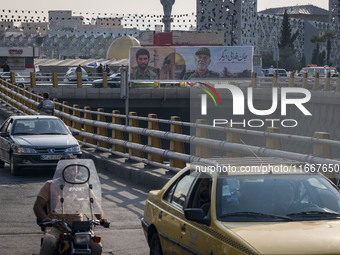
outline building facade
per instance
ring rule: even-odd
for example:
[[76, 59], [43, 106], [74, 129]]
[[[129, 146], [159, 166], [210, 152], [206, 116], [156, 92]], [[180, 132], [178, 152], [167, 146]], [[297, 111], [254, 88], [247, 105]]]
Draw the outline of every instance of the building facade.
[[[320, 8], [313, 6], [309, 6], [309, 8], [297, 6], [292, 7], [278, 8], [270, 14], [266, 11], [257, 13], [257, 0], [244, 1], [230, 0], [197, 0], [197, 30], [216, 30], [225, 32], [225, 45], [254, 46], [254, 53], [258, 54], [270, 51], [279, 45], [284, 10], [291, 14], [290, 23], [292, 34], [298, 31], [298, 36], [294, 43], [297, 58], [301, 60], [304, 55], [307, 63], [311, 63], [312, 55], [315, 45], [309, 41], [313, 36], [320, 35], [327, 31], [331, 31], [336, 33], [338, 38], [332, 39], [332, 52], [330, 62], [340, 68], [340, 39], [340, 25], [339, 21], [340, 5], [338, 0], [329, 0], [329, 12]], [[320, 51], [326, 51], [326, 44], [320, 44]], [[329, 16], [329, 22], [325, 22], [327, 12]], [[281, 9], [281, 13], [276, 13], [277, 9]]]
[[[331, 41], [332, 49], [330, 62], [340, 68], [340, 28], [339, 17], [340, 7], [339, 0], [329, 0], [329, 11], [310, 5], [268, 9], [257, 13], [257, 0], [197, 0], [197, 14], [194, 21], [190, 15], [170, 15], [175, 22], [188, 20], [192, 23], [185, 23], [185, 27], [200, 36], [200, 32], [216, 31], [224, 34], [224, 45], [231, 46], [254, 46], [254, 54], [262, 54], [272, 50], [277, 47], [280, 40], [283, 17], [283, 13], [286, 9], [289, 16], [292, 33], [299, 32], [294, 44], [296, 55], [299, 60], [305, 57], [306, 63], [310, 64], [315, 45], [310, 41], [313, 36], [322, 34], [327, 31], [334, 31], [338, 37]], [[11, 47], [25, 45], [36, 46], [42, 44], [42, 55], [49, 57], [64, 56], [72, 56], [77, 57], [81, 56], [104, 57], [102, 47], [109, 45], [115, 38], [126, 35], [133, 36], [137, 38], [145, 31], [158, 33], [164, 31], [164, 27], [158, 23], [163, 19], [149, 15], [132, 15], [124, 17], [120, 15], [103, 17], [97, 17], [91, 24], [87, 24], [83, 15], [73, 16], [72, 11], [66, 10], [64, 11], [48, 11], [48, 22], [22, 22], [21, 27], [14, 27], [13, 21], [5, 19], [0, 22], [0, 46], [6, 46]], [[320, 43], [320, 51], [326, 51], [326, 43]], [[66, 50], [67, 45], [72, 45], [72, 49]], [[175, 28], [172, 23], [172, 31], [181, 30]], [[25, 16], [31, 14], [24, 12]], [[36, 35], [40, 38], [32, 38]], [[151, 29], [152, 25], [156, 29]]]
[[72, 11], [68, 10], [63, 10], [59, 11], [50, 11], [48, 12], [49, 18], [49, 25], [51, 30], [68, 30], [66, 29], [72, 30], [77, 26], [79, 26], [83, 24], [83, 19], [85, 19], [81, 16], [72, 16]]

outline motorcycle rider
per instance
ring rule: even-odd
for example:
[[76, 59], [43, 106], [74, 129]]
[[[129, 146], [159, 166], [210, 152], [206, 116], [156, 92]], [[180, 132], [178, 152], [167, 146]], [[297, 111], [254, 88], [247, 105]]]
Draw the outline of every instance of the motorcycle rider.
[[[82, 214], [63, 214], [65, 215], [57, 214], [52, 214], [51, 209], [51, 188], [52, 182], [58, 180], [48, 180], [41, 189], [35, 201], [33, 209], [36, 216], [42, 223], [51, 221], [51, 219], [64, 219], [71, 226], [73, 221], [81, 221], [83, 216]], [[58, 242], [60, 234], [64, 233], [63, 227], [56, 225], [50, 227], [46, 227], [45, 234], [44, 232], [43, 242], [40, 249], [40, 254], [45, 255], [53, 254], [57, 247]], [[96, 243], [91, 240], [90, 247], [91, 245], [91, 255], [100, 255], [102, 252], [102, 247], [101, 243]], [[104, 217], [103, 213], [99, 214], [95, 214], [96, 218], [101, 221], [101, 223], [104, 227], [108, 228], [110, 224]], [[77, 174], [76, 167], [72, 177], [75, 178]], [[45, 209], [43, 209], [47, 207], [47, 215]]]

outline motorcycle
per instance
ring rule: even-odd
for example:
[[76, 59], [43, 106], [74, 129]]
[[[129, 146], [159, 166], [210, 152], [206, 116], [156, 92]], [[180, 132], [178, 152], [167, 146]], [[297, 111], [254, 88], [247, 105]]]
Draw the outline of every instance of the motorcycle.
[[[101, 190], [100, 183], [95, 166], [91, 159], [74, 159], [70, 160], [59, 160], [51, 185], [50, 205], [52, 214], [58, 215], [57, 219], [52, 219], [50, 222], [38, 223], [42, 230], [49, 226], [56, 227], [63, 232], [59, 238], [55, 254], [62, 255], [91, 254], [91, 241], [94, 243], [100, 243], [101, 237], [94, 234], [93, 230], [95, 226], [102, 225], [109, 228], [109, 223], [95, 219], [94, 216], [102, 213], [101, 204]], [[73, 221], [71, 226], [66, 220], [64, 216], [69, 214], [76, 215], [81, 218], [82, 215], [83, 220], [77, 221]]]

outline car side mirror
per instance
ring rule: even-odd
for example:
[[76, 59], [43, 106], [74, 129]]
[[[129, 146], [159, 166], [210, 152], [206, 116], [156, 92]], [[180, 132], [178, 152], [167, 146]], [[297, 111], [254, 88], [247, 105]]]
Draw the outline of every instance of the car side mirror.
[[201, 208], [188, 208], [184, 209], [184, 215], [186, 219], [199, 223], [204, 224], [208, 226], [210, 225], [210, 217], [205, 215], [204, 210]]
[[0, 136], [3, 137], [9, 137], [9, 133], [7, 132], [0, 132]]
[[72, 135], [75, 136], [77, 136], [81, 133], [78, 131], [72, 131]]

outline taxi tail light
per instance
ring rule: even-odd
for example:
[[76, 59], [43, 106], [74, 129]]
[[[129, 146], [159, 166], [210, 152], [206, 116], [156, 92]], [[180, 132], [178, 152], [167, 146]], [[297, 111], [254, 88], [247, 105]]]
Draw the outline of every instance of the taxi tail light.
[[101, 241], [101, 236], [95, 236], [92, 238], [93, 242], [98, 243], [102, 242]]

